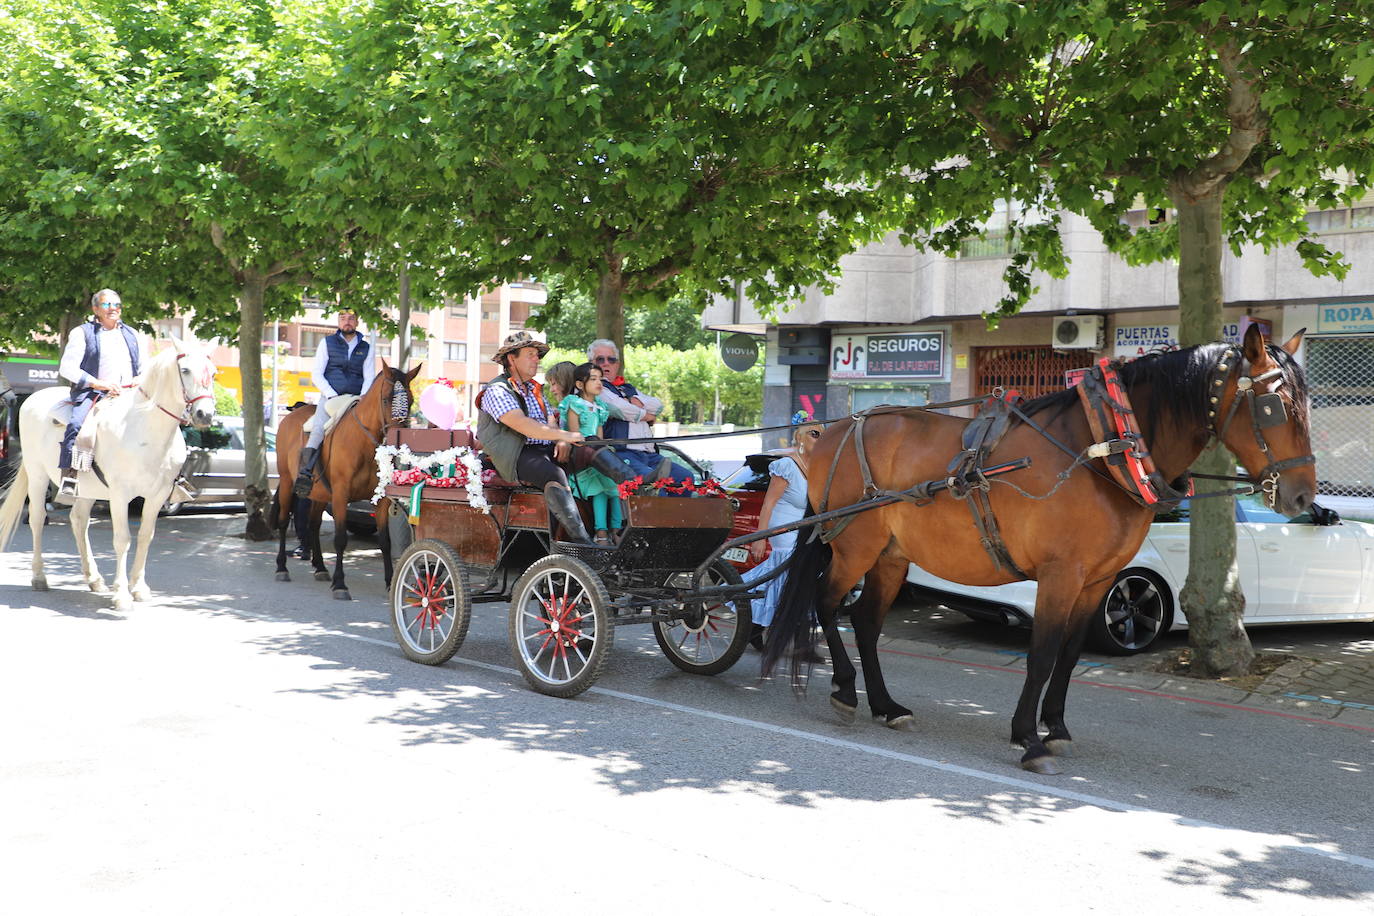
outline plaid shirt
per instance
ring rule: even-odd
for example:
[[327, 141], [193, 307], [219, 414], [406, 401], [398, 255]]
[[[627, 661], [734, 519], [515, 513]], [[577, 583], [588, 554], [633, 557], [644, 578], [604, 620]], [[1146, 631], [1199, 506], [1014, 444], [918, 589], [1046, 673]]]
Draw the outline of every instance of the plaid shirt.
[[[501, 417], [513, 410], [525, 412], [516, 397], [500, 386], [490, 385], [482, 391], [480, 407], [494, 419], [499, 421]], [[540, 388], [532, 381], [527, 381], [521, 384], [511, 378], [510, 383], [513, 387], [520, 389], [525, 399], [525, 407], [530, 418], [544, 425], [549, 425], [547, 412]], [[551, 440], [532, 438], [528, 438], [527, 443], [537, 445], [551, 444]]]

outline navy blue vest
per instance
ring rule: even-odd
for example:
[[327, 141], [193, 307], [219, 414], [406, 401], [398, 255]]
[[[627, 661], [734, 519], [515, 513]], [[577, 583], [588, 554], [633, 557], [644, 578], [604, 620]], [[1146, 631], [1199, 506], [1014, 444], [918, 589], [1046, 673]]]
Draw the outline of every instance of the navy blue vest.
[[357, 333], [358, 341], [352, 355], [348, 355], [348, 344], [341, 332], [336, 332], [325, 339], [327, 350], [327, 362], [324, 377], [337, 394], [350, 394], [361, 395], [364, 375], [364, 369], [371, 348], [362, 334]]
[[[99, 323], [88, 321], [82, 324], [85, 341], [85, 353], [80, 364], [82, 371], [88, 376], [98, 378], [100, 353], [97, 343], [97, 333], [100, 329]], [[132, 371], [135, 376], [141, 374], [141, 369], [137, 336], [133, 330], [121, 322], [117, 326], [122, 333], [129, 349]], [[72, 387], [74, 392], [89, 387], [77, 382]]]
[[[608, 439], [617, 439], [630, 438], [628, 421], [616, 417], [612, 414], [603, 425], [604, 437]], [[608, 379], [603, 379], [603, 386], [624, 399], [629, 400], [639, 394], [636, 388], [627, 382], [622, 385], [618, 386]], [[627, 446], [617, 446], [617, 448], [624, 448]]]

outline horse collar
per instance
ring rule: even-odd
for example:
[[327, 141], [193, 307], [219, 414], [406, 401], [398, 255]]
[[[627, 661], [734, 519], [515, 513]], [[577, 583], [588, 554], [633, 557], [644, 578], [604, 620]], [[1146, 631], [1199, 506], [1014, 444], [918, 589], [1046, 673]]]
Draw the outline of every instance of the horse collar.
[[1141, 506], [1158, 510], [1176, 505], [1179, 500], [1193, 495], [1192, 481], [1188, 479], [1186, 488], [1177, 489], [1169, 484], [1157, 470], [1138, 424], [1126, 390], [1120, 378], [1116, 364], [1102, 357], [1079, 385], [1078, 391], [1095, 443], [1089, 447], [1088, 457], [1103, 459], [1114, 480]]

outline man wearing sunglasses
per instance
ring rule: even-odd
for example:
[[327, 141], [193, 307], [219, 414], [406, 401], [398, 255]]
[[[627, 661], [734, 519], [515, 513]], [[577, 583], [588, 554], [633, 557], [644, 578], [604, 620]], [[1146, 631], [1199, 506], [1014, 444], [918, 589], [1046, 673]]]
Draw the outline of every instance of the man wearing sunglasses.
[[[604, 434], [607, 439], [652, 438], [651, 428], [663, 406], [662, 400], [639, 391], [623, 378], [619, 350], [615, 343], [607, 339], [597, 339], [590, 344], [587, 351], [589, 361], [601, 369], [603, 390], [598, 399], [609, 406], [610, 418], [604, 423]], [[630, 465], [633, 472], [648, 481], [669, 477], [678, 483], [693, 479], [690, 471], [666, 458], [660, 458], [651, 442], [614, 446], [616, 455]]]
[[[70, 331], [59, 365], [59, 374], [72, 382], [71, 399], [73, 406], [71, 418], [61, 442], [59, 461], [62, 478], [57, 501], [69, 504], [76, 497], [78, 468], [73, 467], [73, 449], [81, 427], [94, 404], [103, 397], [114, 397], [141, 372], [149, 353], [147, 337], [122, 323], [122, 302], [118, 293], [110, 289], [103, 289], [93, 295], [91, 302], [92, 318]], [[81, 455], [76, 463], [80, 469], [87, 469], [92, 456]]]

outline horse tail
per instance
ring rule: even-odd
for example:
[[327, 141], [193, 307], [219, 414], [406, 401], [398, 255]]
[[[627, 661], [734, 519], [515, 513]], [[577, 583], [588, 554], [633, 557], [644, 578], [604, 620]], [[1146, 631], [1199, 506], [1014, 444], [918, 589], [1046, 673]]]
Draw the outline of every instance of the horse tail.
[[29, 480], [27, 470], [21, 461], [18, 470], [11, 483], [3, 504], [0, 504], [0, 550], [6, 550], [18, 527], [26, 500]]
[[819, 525], [812, 524], [797, 531], [797, 546], [788, 562], [789, 568], [765, 643], [762, 666], [763, 676], [769, 676], [791, 646], [792, 662], [791, 669], [794, 686], [801, 684], [801, 665], [799, 659], [807, 657], [814, 648], [813, 622], [817, 617], [817, 597], [824, 593], [823, 581], [829, 567], [832, 553], [830, 546], [821, 540]]

